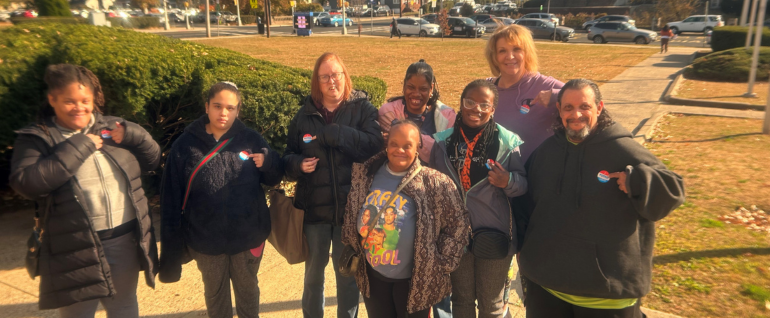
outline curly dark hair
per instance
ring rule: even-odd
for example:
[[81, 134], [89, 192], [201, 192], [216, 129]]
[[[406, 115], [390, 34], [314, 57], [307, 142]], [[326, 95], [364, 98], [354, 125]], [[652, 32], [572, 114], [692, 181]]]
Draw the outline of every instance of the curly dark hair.
[[[596, 83], [590, 80], [582, 78], [574, 79], [569, 81], [563, 86], [558, 94], [557, 100], [560, 105], [564, 92], [568, 90], [582, 90], [589, 86], [594, 93], [594, 102], [597, 106], [602, 100], [602, 95]], [[597, 118], [597, 124], [594, 131], [599, 132], [613, 124], [613, 120], [606, 107], [605, 107]], [[566, 130], [559, 112], [558, 112], [552, 128], [554, 132], [565, 132]]]

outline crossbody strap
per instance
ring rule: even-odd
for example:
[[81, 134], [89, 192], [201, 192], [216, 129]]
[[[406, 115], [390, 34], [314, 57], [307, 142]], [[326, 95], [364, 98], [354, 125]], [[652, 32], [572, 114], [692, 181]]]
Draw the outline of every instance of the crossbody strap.
[[190, 188], [195, 177], [200, 170], [200, 168], [220, 153], [229, 143], [232, 139], [225, 139], [217, 144], [214, 148], [201, 159], [191, 174], [187, 184], [184, 198], [182, 208], [182, 212], [183, 214], [187, 203], [190, 191]]
[[367, 228], [370, 229], [367, 234], [366, 238], [361, 242], [366, 242], [373, 231], [372, 230], [376, 223], [379, 219], [385, 209], [392, 204], [397, 196], [406, 185], [413, 179], [418, 175], [422, 168], [420, 165], [414, 172], [414, 173], [407, 177], [404, 181], [395, 191], [391, 196], [384, 207], [379, 209], [375, 216], [367, 223]]

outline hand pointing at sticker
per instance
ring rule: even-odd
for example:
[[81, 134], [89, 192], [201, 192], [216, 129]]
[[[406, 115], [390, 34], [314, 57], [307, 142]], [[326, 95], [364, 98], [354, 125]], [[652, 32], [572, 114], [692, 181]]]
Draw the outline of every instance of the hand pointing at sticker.
[[250, 154], [248, 157], [253, 159], [257, 168], [261, 168], [263, 166], [265, 158], [265, 154], [261, 153], [252, 153], [254, 154]]
[[610, 173], [609, 176], [612, 180], [612, 178], [618, 178], [617, 183], [619, 187], [620, 190], [627, 194], [628, 194], [628, 191], [626, 187], [626, 179], [627, 177], [626, 172], [613, 172], [615, 173]]
[[548, 107], [549, 104], [552, 96], [552, 91], [550, 90], [544, 90], [540, 92], [539, 92], [535, 99], [532, 100], [531, 105], [539, 104], [544, 107]]
[[119, 144], [123, 141], [125, 134], [125, 130], [126, 132], [125, 126], [122, 125], [118, 122], [116, 122], [116, 128], [109, 132], [109, 133], [112, 137], [113, 141], [114, 141], [118, 144]]

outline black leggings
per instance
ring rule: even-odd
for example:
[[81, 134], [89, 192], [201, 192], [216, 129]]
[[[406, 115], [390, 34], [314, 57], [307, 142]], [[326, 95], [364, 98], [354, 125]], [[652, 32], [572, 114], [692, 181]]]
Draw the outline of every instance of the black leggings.
[[645, 317], [640, 309], [640, 299], [635, 305], [622, 309], [593, 309], [573, 305], [558, 298], [530, 280], [525, 279], [527, 291], [525, 300], [526, 314], [526, 318], [640, 318]]
[[372, 273], [375, 271], [366, 263], [371, 298], [364, 297], [364, 301], [368, 314], [369, 318], [430, 318], [430, 308], [425, 309], [415, 313], [407, 314], [407, 302], [409, 291], [410, 279], [385, 281], [379, 278], [382, 276], [377, 273]]

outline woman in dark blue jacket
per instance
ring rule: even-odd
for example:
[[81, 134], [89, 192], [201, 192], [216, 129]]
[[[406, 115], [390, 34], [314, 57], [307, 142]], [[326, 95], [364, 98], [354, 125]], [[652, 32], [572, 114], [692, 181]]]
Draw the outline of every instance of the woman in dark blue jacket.
[[206, 105], [206, 114], [188, 126], [185, 131], [174, 143], [166, 161], [161, 194], [162, 215], [160, 281], [174, 282], [179, 280], [186, 252], [195, 259], [203, 278], [208, 317], [233, 317], [229, 290], [232, 279], [235, 292], [238, 317], [258, 317], [259, 293], [257, 274], [264, 244], [271, 230], [270, 216], [261, 184], [272, 186], [281, 182], [284, 169], [280, 156], [271, 149], [260, 134], [248, 128], [237, 118], [241, 103], [241, 95], [234, 83], [220, 82], [210, 88]]

